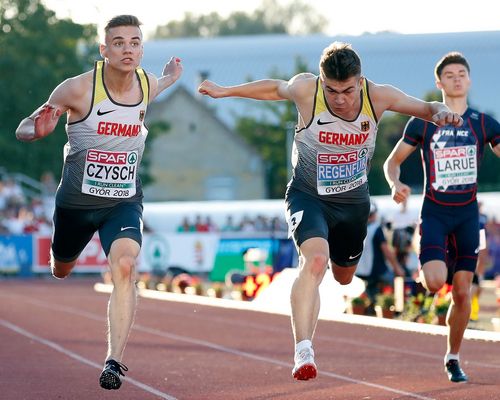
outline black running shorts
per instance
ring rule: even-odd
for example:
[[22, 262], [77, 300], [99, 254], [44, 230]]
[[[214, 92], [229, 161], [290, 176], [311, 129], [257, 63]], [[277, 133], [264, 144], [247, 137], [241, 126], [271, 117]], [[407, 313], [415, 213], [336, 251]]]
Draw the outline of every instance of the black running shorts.
[[56, 206], [53, 217], [54, 229], [52, 240], [52, 251], [55, 259], [64, 262], [69, 262], [77, 259], [80, 254], [98, 230], [100, 241], [106, 255], [108, 257], [112, 242], [120, 238], [129, 238], [135, 240], [140, 246], [142, 242], [142, 214], [143, 208], [140, 203], [126, 203], [118, 204], [112, 207], [92, 210], [86, 209], [69, 209]]
[[363, 250], [363, 244], [367, 231], [367, 222], [370, 206], [370, 201], [354, 204], [343, 204], [324, 201], [293, 188], [289, 188], [286, 195], [287, 221], [289, 228], [289, 232], [298, 248], [308, 239], [317, 237], [326, 239], [329, 245], [330, 258], [336, 265], [348, 267], [357, 264]]
[[463, 206], [455, 206], [441, 205], [425, 199], [422, 207], [420, 232], [421, 236], [419, 257], [421, 265], [433, 260], [440, 260], [445, 262], [448, 268], [452, 267], [455, 272], [463, 270], [475, 272], [480, 245], [479, 240], [479, 228], [478, 205], [476, 201]]

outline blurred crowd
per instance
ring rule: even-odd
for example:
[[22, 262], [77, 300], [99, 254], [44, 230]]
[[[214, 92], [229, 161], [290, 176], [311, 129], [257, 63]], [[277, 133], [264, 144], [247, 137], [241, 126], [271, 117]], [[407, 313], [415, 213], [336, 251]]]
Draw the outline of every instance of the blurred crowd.
[[[376, 204], [372, 203], [368, 222], [367, 235], [364, 246], [363, 254], [358, 264], [356, 275], [365, 281], [368, 303], [374, 313], [373, 308], [380, 296], [388, 289], [394, 292], [394, 278], [398, 276], [404, 278], [405, 286], [410, 289], [412, 295], [416, 295], [423, 287], [419, 282], [419, 261], [418, 257], [420, 240], [418, 222], [407, 210], [406, 204], [402, 203], [400, 211], [388, 218], [384, 215], [379, 215]], [[486, 234], [486, 248], [479, 253], [477, 273], [479, 281], [483, 279], [500, 279], [500, 223], [494, 219], [482, 213], [480, 207], [480, 220]]]
[[20, 184], [13, 178], [7, 175], [2, 176], [0, 180], [0, 234], [5, 235], [17, 235], [34, 233], [38, 233], [46, 235], [52, 235], [51, 209], [55, 192], [57, 186], [52, 174], [48, 173], [44, 173], [40, 179], [42, 190], [39, 195], [28, 197], [24, 192]]
[[177, 232], [287, 232], [288, 228], [285, 220], [276, 216], [275, 217], [269, 218], [263, 215], [259, 215], [255, 218], [251, 218], [247, 216], [243, 216], [240, 220], [235, 220], [232, 215], [228, 215], [224, 223], [220, 226], [214, 222], [210, 216], [195, 215], [194, 217], [185, 216], [180, 224], [177, 228]]

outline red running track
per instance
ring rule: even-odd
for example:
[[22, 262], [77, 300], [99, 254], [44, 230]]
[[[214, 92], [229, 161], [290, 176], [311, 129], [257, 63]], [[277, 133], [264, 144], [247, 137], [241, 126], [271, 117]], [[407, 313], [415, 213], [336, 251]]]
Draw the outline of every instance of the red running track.
[[130, 369], [120, 391], [105, 391], [98, 386], [98, 378], [106, 350], [105, 339], [106, 332], [105, 317], [108, 295], [94, 292], [92, 280], [72, 277], [64, 281], [37, 279], [26, 281], [11, 279], [0, 281], [0, 399], [5, 400], [35, 399], [39, 400], [58, 399], [245, 399], [259, 400], [272, 399], [451, 399], [500, 399], [500, 343], [472, 340], [465, 341], [461, 355], [464, 368], [472, 379], [466, 384], [449, 383], [443, 371], [442, 359], [445, 348], [445, 337], [328, 321], [319, 321], [315, 339], [316, 360], [319, 368], [318, 379], [299, 383], [291, 378], [293, 346], [289, 317], [271, 314], [141, 298], [136, 318], [123, 361]]

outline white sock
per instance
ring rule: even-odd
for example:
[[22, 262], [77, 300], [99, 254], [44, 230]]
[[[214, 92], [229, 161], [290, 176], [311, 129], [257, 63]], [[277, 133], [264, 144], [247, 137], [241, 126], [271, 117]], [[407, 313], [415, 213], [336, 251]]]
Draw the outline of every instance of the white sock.
[[306, 348], [312, 348], [312, 344], [311, 340], [303, 340], [295, 344], [295, 351], [296, 353]]
[[445, 365], [448, 361], [452, 360], [455, 360], [459, 361], [459, 354], [457, 354], [447, 353], [445, 357], [444, 361]]

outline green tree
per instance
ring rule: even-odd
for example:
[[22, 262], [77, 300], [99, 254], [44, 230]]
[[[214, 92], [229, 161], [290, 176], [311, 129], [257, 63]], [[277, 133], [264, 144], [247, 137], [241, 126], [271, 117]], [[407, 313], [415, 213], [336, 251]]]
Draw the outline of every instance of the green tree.
[[0, 47], [1, 51], [0, 66], [0, 162], [9, 172], [21, 172], [38, 180], [44, 171], [51, 171], [56, 176], [60, 176], [63, 155], [62, 148], [67, 139], [61, 123], [52, 135], [40, 141], [28, 144], [16, 141], [14, 133], [20, 121], [45, 101], [55, 86], [64, 79], [81, 73], [90, 66], [97, 51], [87, 53], [86, 49], [95, 48], [96, 28], [92, 25], [78, 25], [69, 20], [58, 20], [53, 11], [46, 9], [40, 0], [0, 0]]
[[271, 33], [303, 34], [316, 33], [322, 33], [327, 25], [327, 20], [310, 6], [300, 0], [294, 0], [286, 6], [282, 6], [275, 0], [263, 0], [262, 4], [253, 13], [237, 12], [232, 13], [225, 19], [215, 12], [205, 15], [195, 15], [191, 13], [185, 13], [183, 20], [170, 22], [165, 25], [158, 27], [153, 35], [154, 38], [197, 37], [208, 37], [238, 35], [251, 35]]

